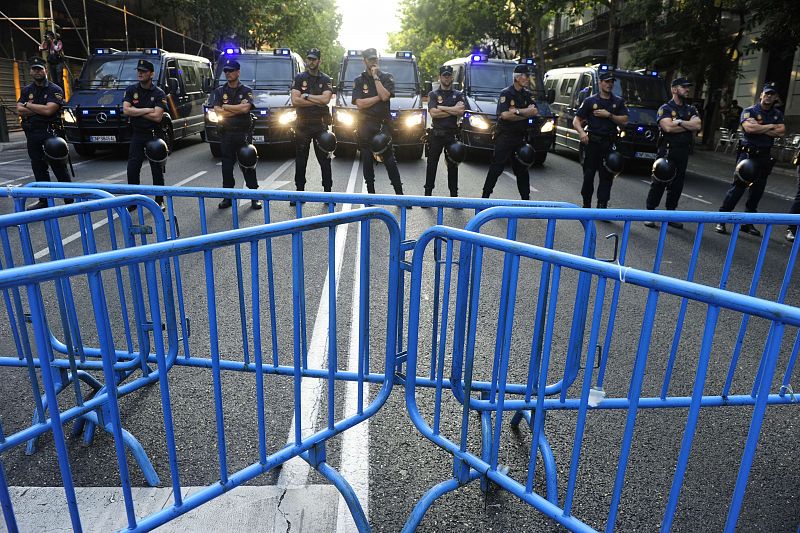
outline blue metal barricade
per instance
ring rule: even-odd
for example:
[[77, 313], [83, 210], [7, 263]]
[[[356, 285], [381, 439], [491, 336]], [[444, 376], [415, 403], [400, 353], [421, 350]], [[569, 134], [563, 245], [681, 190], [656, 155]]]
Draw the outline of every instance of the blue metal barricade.
[[[56, 382], [53, 364], [40, 364], [50, 416], [46, 421], [9, 432], [9, 425], [0, 421], [0, 501], [9, 531], [18, 531], [4, 466], [8, 451], [36, 435], [52, 431], [73, 530], [82, 530], [63, 426], [90, 411], [104, 408], [104, 420], [114, 438], [119, 477], [124, 496], [128, 531], [150, 530], [296, 457], [301, 457], [340, 489], [360, 530], [370, 528], [352, 488], [325, 460], [325, 442], [376, 413], [392, 390], [395, 359], [398, 283], [400, 268], [400, 232], [394, 217], [382, 208], [366, 208], [158, 243], [0, 270], [0, 291], [25, 290], [31, 310], [32, 328], [39, 361], [51, 361], [49, 313], [42, 296], [56, 287], [71, 282], [75, 305], [93, 309], [90, 321], [70, 325], [83, 338], [97, 335], [106, 387], [84, 404], [62, 410], [56, 400]], [[301, 279], [310, 275], [297, 260], [301, 237], [315, 231], [328, 235], [328, 275], [336, 259], [333, 244], [338, 229], [350, 223], [362, 227], [381, 222], [387, 230], [387, 249], [361, 244], [361, 263], [369, 265], [372, 259], [386, 265], [363, 283], [363, 296], [356, 311], [366, 328], [359, 336], [357, 371], [342, 371], [337, 349], [337, 327], [329, 328], [327, 357], [314, 367], [301, 349]], [[193, 458], [179, 452], [182, 443], [176, 442], [174, 413], [171, 396], [181, 383], [171, 383], [167, 375], [179, 368], [168, 364], [178, 351], [178, 318], [174, 307], [170, 265], [179, 255], [203, 266], [206, 291], [191, 301], [207, 310], [208, 355], [192, 358], [193, 366], [211, 370], [219, 481], [183, 498], [180, 464]], [[155, 380], [159, 385], [164, 434], [174, 503], [147, 517], [136, 517], [126, 456], [119, 397]], [[114, 284], [106, 281], [120, 268], [142, 270], [142, 300], [150, 310], [148, 332], [152, 336], [156, 368], [143, 377], [120, 385], [114, 375], [125, 371], [116, 346], [125, 339], [112, 327], [122, 305]], [[229, 464], [228, 447], [237, 443], [227, 440], [222, 375], [232, 369], [255, 375], [257, 446], [250, 463], [239, 470]], [[243, 363], [223, 334], [224, 322], [238, 302], [227, 297], [228, 276], [214, 259], [231, 253], [235, 247], [241, 247], [249, 273], [247, 297], [251, 324], [247, 340], [253, 358]], [[269, 450], [267, 428], [269, 399], [264, 397], [265, 379], [270, 376], [290, 378], [292, 398], [272, 398], [280, 409], [293, 402], [291, 441]], [[302, 412], [319, 406], [303, 404], [303, 389], [309, 380], [323, 382], [328, 390], [323, 429], [302, 427]], [[293, 254], [292, 269], [279, 271], [266, 283], [260, 274], [265, 262], [263, 251], [267, 242], [282, 246], [285, 240]], [[336, 381], [355, 382], [359, 390], [356, 415], [336, 415]], [[263, 321], [268, 315], [289, 328], [293, 339], [288, 356], [269, 351], [274, 332]], [[367, 343], [384, 334], [383, 372], [370, 374]], [[291, 305], [285, 321], [280, 307], [262, 306], [262, 293], [276, 290], [276, 283]], [[331, 325], [336, 323], [337, 307], [333, 278], [329, 286], [328, 314]], [[386, 318], [382, 325], [369, 322], [370, 308], [380, 303]], [[372, 398], [364, 394], [365, 385], [373, 380], [382, 387]], [[104, 208], [125, 199], [99, 200]], [[91, 202], [59, 209], [89, 209]], [[76, 289], [85, 278], [85, 291]], [[386, 293], [374, 289], [382, 283]], [[34, 216], [18, 213], [7, 217]], [[228, 406], [240, 412], [242, 405]]]
[[[595, 420], [592, 414], [606, 409], [627, 411], [604, 529], [612, 532], [617, 521], [639, 411], [650, 408], [685, 408], [688, 414], [663, 519], [658, 523], [664, 532], [671, 529], [702, 407], [750, 406], [752, 413], [724, 529], [732, 532], [736, 525], [767, 405], [793, 403], [793, 396], [773, 379], [778, 371], [792, 375], [797, 354], [796, 349], [781, 368], [777, 368], [785, 329], [800, 327], [800, 308], [635, 269], [464, 230], [435, 226], [421, 236], [414, 251], [410, 304], [408, 371], [405, 402], [414, 424], [423, 435], [454, 457], [453, 478], [432, 488], [418, 503], [403, 531], [414, 531], [428, 508], [438, 497], [476, 479], [501, 487], [574, 532], [596, 530], [575, 513], [579, 470], [593, 450], [583, 439]], [[424, 283], [424, 250], [437, 238], [447, 241], [445, 286], [457, 285], [453, 311], [446, 304], [441, 311], [442, 322], [453, 321], [452, 334], [443, 323], [439, 342], [450, 347], [439, 351], [441, 365], [445, 351], [452, 354], [449, 381], [441, 367], [436, 378], [433, 407], [418, 405], [417, 363], [420, 352], [421, 290]], [[687, 382], [677, 383], [671, 361], [660, 375], [647, 368], [664, 353], [654, 340], [675, 323], [658, 321], [659, 302], [672, 297], [688, 302], [703, 334], [693, 346], [696, 371], [682, 374]], [[613, 387], [607, 379], [605, 390], [597, 381], [596, 351], [606, 307], [606, 289], [610, 283], [621, 283], [626, 301], [639, 303], [634, 309], [613, 308], [615, 316], [640, 323], [640, 336], [627, 343], [636, 349], [631, 358], [616, 354], [602, 364], [620, 364], [624, 370], [613, 372]], [[736, 376], [738, 386], [752, 385], [736, 394], [708, 378], [714, 351], [728, 352], [734, 348], [725, 326], [738, 320], [761, 321], [760, 328], [750, 328], [748, 344], [761, 347], [748, 377]], [[560, 302], [567, 277], [589, 276], [591, 289], [583, 295], [592, 308], [587, 343], [578, 342], [585, 363], [576, 370], [568, 363], [556, 370], [556, 347], [577, 342], [584, 332], [558, 327], [576, 311], [572, 302]], [[504, 417], [512, 415], [512, 425], [526, 417], [532, 432], [526, 468], [515, 478], [500, 461]], [[547, 412], [576, 410], [573, 428], [559, 426], [555, 439], [574, 434], [565, 491], [558, 493], [558, 471], [544, 433]], [[493, 320], [481, 312], [487, 279], [494, 276], [497, 255], [506, 258], [508, 274], [502, 278], [500, 310]], [[461, 409], [460, 420], [443, 420], [449, 390]], [[526, 301], [523, 280], [538, 280], [536, 302]], [[522, 209], [498, 210], [494, 215], [517, 219], [532, 215]], [[544, 463], [544, 488], [536, 489], [538, 451]], [[521, 333], [519, 324], [527, 314], [537, 317]], [[474, 410], [482, 414], [477, 429], [469, 420]], [[651, 394], [663, 383], [669, 384], [666, 394]], [[476, 451], [470, 439], [477, 434], [481, 445]], [[450, 273], [454, 264], [459, 269], [456, 282]], [[459, 259], [452, 259], [454, 245], [459, 245]], [[572, 217], [593, 216], [574, 212]], [[549, 385], [560, 378], [558, 388]], [[689, 392], [670, 395], [671, 390]]]

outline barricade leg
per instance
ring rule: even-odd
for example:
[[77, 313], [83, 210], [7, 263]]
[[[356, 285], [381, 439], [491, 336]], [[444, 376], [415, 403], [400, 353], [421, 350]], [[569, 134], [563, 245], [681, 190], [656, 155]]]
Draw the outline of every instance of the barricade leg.
[[[425, 493], [418, 503], [416, 504], [402, 530], [402, 533], [413, 533], [419, 526], [425, 514], [432, 504], [440, 497], [459, 488], [462, 484], [456, 478], [452, 478], [438, 484]], [[475, 470], [470, 470], [469, 475], [468, 483], [483, 476], [481, 473]]]
[[[0, 507], [2, 509], [6, 527], [9, 533], [18, 533], [18, 528], [13, 510], [13, 506], [11, 501], [4, 469], [1, 460], [0, 462]], [[2, 437], [2, 428], [0, 428], [0, 437]]]

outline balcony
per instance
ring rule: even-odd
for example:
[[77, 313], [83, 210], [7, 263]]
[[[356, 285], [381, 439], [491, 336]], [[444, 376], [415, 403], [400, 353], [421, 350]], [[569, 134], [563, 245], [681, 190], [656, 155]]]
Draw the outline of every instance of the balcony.
[[603, 32], [607, 31], [608, 25], [608, 13], [606, 12], [598, 16], [579, 26], [576, 26], [566, 31], [561, 32], [553, 37], [544, 40], [543, 44], [547, 46], [567, 44], [572, 41], [597, 32]]

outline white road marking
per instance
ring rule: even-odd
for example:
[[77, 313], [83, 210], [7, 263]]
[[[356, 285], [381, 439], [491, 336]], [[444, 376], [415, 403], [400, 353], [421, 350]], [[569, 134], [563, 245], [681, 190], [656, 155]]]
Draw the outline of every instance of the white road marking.
[[102, 178], [100, 179], [103, 180], [109, 180], [125, 175], [127, 175], [127, 168], [126, 170], [109, 175]]
[[[269, 187], [274, 183], [276, 179], [282, 175], [284, 171], [290, 167], [294, 162], [294, 158], [286, 161], [275, 170], [266, 178], [258, 182], [260, 189], [270, 189], [276, 187]], [[239, 201], [239, 207], [249, 202], [249, 199], [243, 199]]]
[[[330, 281], [328, 273], [326, 275], [308, 349], [308, 367], [317, 369], [324, 368], [328, 350], [329, 286]], [[304, 437], [313, 433], [317, 422], [321, 397], [327, 385], [324, 379], [303, 379], [301, 383], [301, 415], [302, 433]], [[301, 458], [295, 458], [282, 465], [277, 485], [281, 487], [286, 487], [307, 484], [310, 466]], [[335, 293], [338, 293], [343, 253], [349, 224], [337, 227], [335, 241]], [[347, 188], [348, 193], [353, 192], [358, 168], [358, 159], [353, 164]], [[294, 412], [286, 441], [293, 442], [295, 437], [295, 417]], [[342, 204], [341, 212], [345, 212], [351, 210], [351, 204]]]
[[[686, 193], [681, 193], [681, 196], [683, 196], [699, 202], [708, 205], [712, 205], [712, 202], [710, 202], [701, 198], [690, 195]], [[649, 185], [651, 182], [651, 180], [640, 180], [640, 181]]]
[[[503, 171], [503, 175], [504, 175], [509, 178], [516, 182], [516, 176], [512, 173], [508, 171]], [[532, 186], [530, 186], [530, 190], [533, 192], [538, 192], [540, 191]]]
[[21, 158], [20, 159], [16, 159], [8, 161], [2, 162], [0, 162], [0, 165], [5, 165], [21, 161], [25, 161], [27, 159]]
[[[62, 239], [62, 245], [66, 246], [68, 244], [81, 237], [81, 232], [76, 232]], [[179, 186], [189, 182], [206, 173], [206, 171], [201, 171], [179, 182], [176, 186]], [[34, 259], [39, 259], [48, 255], [50, 249], [46, 248], [39, 251], [34, 254]], [[108, 218], [106, 217], [92, 225], [92, 228], [96, 230], [108, 223]], [[118, 218], [116, 213], [113, 215], [114, 219]]]
[[[368, 517], [369, 489], [369, 417], [362, 422], [343, 433], [340, 468], [341, 475], [350, 482], [362, 506], [365, 516]], [[354, 266], [354, 276], [350, 340], [348, 364], [348, 371], [357, 372], [359, 357], [359, 336], [360, 272], [360, 246], [356, 245]], [[340, 494], [337, 514], [336, 533], [356, 533], [357, 529], [344, 498]], [[357, 382], [347, 381], [344, 405], [344, 416], [349, 417], [357, 414], [358, 388]], [[365, 405], [369, 403], [369, 384], [365, 381], [363, 394]], [[361, 241], [361, 226], [359, 226], [356, 244]]]

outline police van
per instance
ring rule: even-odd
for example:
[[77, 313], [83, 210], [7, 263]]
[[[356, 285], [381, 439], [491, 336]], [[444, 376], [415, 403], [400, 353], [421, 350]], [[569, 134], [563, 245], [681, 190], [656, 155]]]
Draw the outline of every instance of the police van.
[[[416, 57], [409, 51], [399, 51], [393, 56], [379, 58], [379, 70], [393, 75], [395, 83], [395, 93], [390, 102], [390, 132], [397, 157], [407, 159], [419, 159], [423, 155], [425, 130], [427, 118], [427, 109], [423, 109], [422, 98], [424, 89], [420, 81]], [[336, 156], [354, 156], [357, 145], [356, 131], [358, 116], [357, 107], [351, 103], [354, 84], [354, 80], [364, 71], [364, 64], [360, 50], [347, 50], [340, 65], [336, 98], [333, 108], [333, 131], [337, 139]]]
[[488, 152], [494, 149], [493, 137], [497, 120], [496, 109], [500, 92], [507, 87], [513, 84], [513, 71], [517, 64], [526, 63], [531, 70], [530, 87], [539, 112], [537, 116], [529, 118], [529, 142], [536, 151], [535, 164], [539, 165], [543, 164], [555, 140], [554, 129], [555, 117], [550, 106], [553, 95], [548, 95], [543, 84], [543, 80], [532, 58], [527, 58], [520, 61], [488, 58], [485, 54], [475, 53], [469, 56], [450, 60], [444, 64], [453, 67], [454, 88], [464, 92], [469, 105], [469, 111], [465, 112], [461, 125], [461, 141], [473, 152]]
[[599, 92], [599, 74], [606, 71], [613, 70], [616, 81], [613, 90], [614, 94], [623, 98], [629, 110], [629, 119], [626, 126], [618, 128], [617, 150], [629, 161], [650, 162], [656, 158], [659, 130], [657, 123], [657, 109], [668, 100], [665, 81], [655, 71], [634, 71], [615, 69], [611, 65], [602, 64], [589, 67], [560, 68], [548, 71], [545, 76], [545, 88], [555, 91], [555, 101], [553, 105], [559, 117], [556, 126], [556, 147], [578, 154], [582, 158], [582, 146], [572, 124], [577, 110], [585, 98]]
[[[211, 91], [221, 85], [227, 83], [223, 68], [226, 59], [235, 59], [240, 65], [240, 75], [239, 82], [253, 89], [255, 109], [251, 112], [256, 118], [253, 134], [253, 143], [257, 146], [267, 146], [289, 148], [294, 142], [292, 127], [296, 120], [296, 112], [291, 106], [291, 89], [295, 76], [304, 71], [306, 67], [301, 57], [287, 48], [277, 48], [270, 51], [245, 50], [241, 48], [229, 47], [223, 50], [216, 65]], [[218, 158], [221, 154], [220, 136], [217, 127], [221, 119], [210, 105], [210, 97], [205, 106], [205, 138], [213, 155]]]
[[164, 139], [171, 149], [174, 140], [203, 132], [203, 105], [207, 97], [203, 81], [212, 78], [211, 62], [203, 57], [169, 52], [156, 48], [125, 52], [110, 48], [98, 48], [91, 54], [74, 83], [74, 91], [63, 111], [66, 138], [81, 156], [91, 156], [98, 147], [126, 145], [130, 140], [129, 119], [122, 113], [125, 88], [138, 82], [136, 67], [139, 59], [145, 59], [154, 65], [153, 83], [162, 88], [167, 95], [168, 106], [161, 125]]

